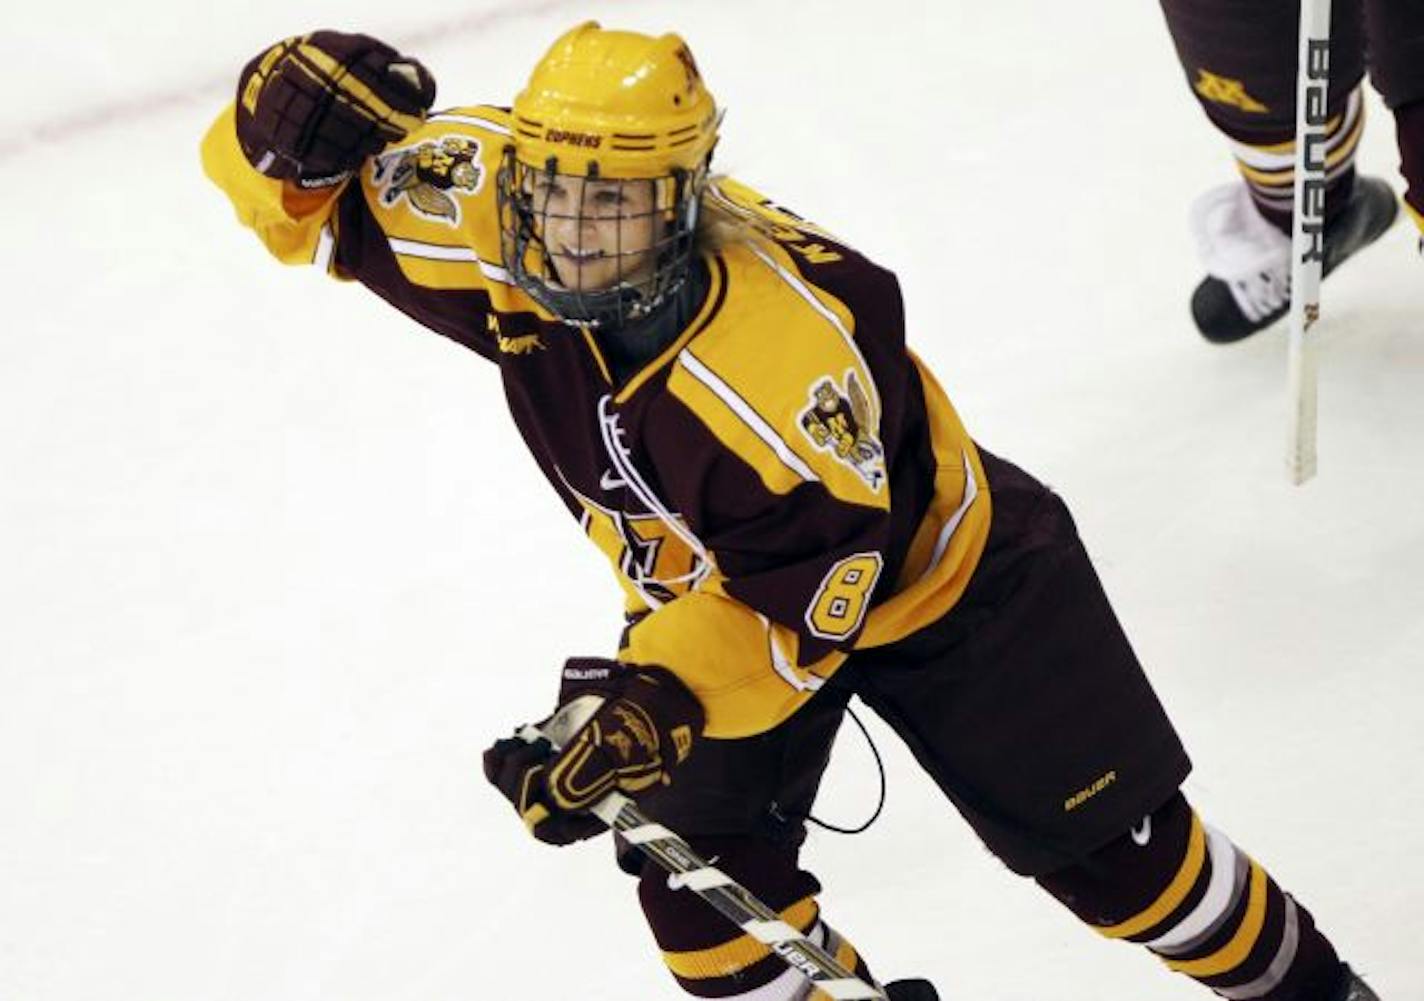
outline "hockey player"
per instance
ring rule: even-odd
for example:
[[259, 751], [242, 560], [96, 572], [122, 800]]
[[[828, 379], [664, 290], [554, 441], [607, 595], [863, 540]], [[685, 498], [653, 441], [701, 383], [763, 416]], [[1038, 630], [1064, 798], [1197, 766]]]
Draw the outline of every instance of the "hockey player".
[[[359, 281], [412, 318], [498, 364], [511, 413], [539, 467], [585, 533], [610, 559], [627, 599], [627, 622], [615, 658], [572, 658], [563, 667], [559, 704], [595, 692], [603, 708], [561, 748], [501, 739], [485, 753], [485, 771], [537, 839], [562, 845], [600, 833], [587, 808], [612, 789], [626, 793], [865, 978], [871, 974], [850, 940], [824, 921], [817, 879], [798, 865], [806, 820], [847, 700], [855, 693], [892, 726], [990, 849], [1013, 871], [1033, 878], [1098, 932], [1141, 944], [1223, 996], [1244, 1001], [1359, 1001], [1376, 997], [1339, 959], [1306, 910], [1224, 835], [1204, 825], [1178, 788], [1191, 766], [1114, 616], [1063, 501], [1035, 479], [972, 441], [936, 380], [907, 347], [897, 280], [845, 243], [730, 179], [708, 174], [720, 113], [682, 39], [610, 31], [588, 22], [557, 39], [509, 110], [481, 104], [428, 114], [436, 88], [422, 65], [365, 36], [321, 31], [276, 43], [241, 71], [236, 103], [221, 114], [202, 143], [205, 169], [276, 257]], [[796, 970], [633, 854], [624, 853], [648, 921], [674, 979], [690, 996], [765, 1001], [819, 1000]], [[925, 980], [889, 984], [894, 1001], [934, 1001]]]
[[[1215, 343], [1240, 340], [1272, 324], [1288, 312], [1295, 147], [1299, 0], [1160, 0], [1189, 83], [1211, 122], [1228, 137], [1243, 180], [1205, 193], [1193, 206], [1193, 226], [1207, 275], [1194, 292], [1190, 307], [1201, 334]], [[1324, 274], [1383, 234], [1395, 220], [1399, 207], [1386, 181], [1356, 175], [1354, 159], [1364, 127], [1362, 84], [1367, 57], [1374, 83], [1394, 113], [1408, 211], [1424, 231], [1424, 4], [1394, 0], [1334, 0], [1332, 7]]]

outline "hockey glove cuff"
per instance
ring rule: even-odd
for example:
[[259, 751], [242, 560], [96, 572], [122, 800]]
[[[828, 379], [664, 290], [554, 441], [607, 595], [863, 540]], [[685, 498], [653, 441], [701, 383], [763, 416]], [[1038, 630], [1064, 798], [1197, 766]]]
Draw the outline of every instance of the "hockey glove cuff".
[[435, 97], [435, 81], [422, 65], [367, 35], [319, 31], [279, 42], [249, 62], [239, 77], [236, 120], [238, 141], [249, 162], [266, 176], [293, 181], [307, 188], [327, 187], [344, 181], [367, 158], [420, 126]]

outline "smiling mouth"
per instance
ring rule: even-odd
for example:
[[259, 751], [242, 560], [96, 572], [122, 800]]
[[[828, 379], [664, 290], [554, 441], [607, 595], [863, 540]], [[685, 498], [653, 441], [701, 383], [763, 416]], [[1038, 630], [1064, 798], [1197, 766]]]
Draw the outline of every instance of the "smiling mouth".
[[560, 256], [578, 264], [589, 263], [609, 256], [604, 251], [597, 249], [580, 250], [565, 247], [560, 250]]

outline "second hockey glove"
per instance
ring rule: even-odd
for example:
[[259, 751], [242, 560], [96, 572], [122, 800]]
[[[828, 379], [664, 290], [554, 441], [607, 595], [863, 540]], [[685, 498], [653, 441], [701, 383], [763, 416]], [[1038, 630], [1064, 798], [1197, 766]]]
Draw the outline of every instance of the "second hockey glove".
[[585, 812], [613, 790], [634, 797], [670, 782], [673, 770], [687, 758], [706, 718], [699, 701], [673, 673], [658, 667], [633, 667], [602, 659], [574, 658], [566, 663], [560, 697], [561, 707], [584, 695], [597, 695], [604, 701], [591, 718], [555, 754], [543, 740], [530, 745], [518, 740], [499, 741], [484, 754], [485, 775], [509, 799], [536, 838], [563, 845], [594, 835], [604, 826]]
[[239, 77], [236, 118], [238, 139], [245, 156], [261, 173], [309, 187], [324, 187], [344, 181], [366, 159], [419, 126], [436, 95], [434, 79], [419, 62], [366, 35], [321, 31], [281, 41], [250, 61]]
[[554, 753], [547, 739], [530, 743], [517, 736], [496, 741], [484, 754], [484, 768], [486, 776], [512, 804], [530, 832], [539, 840], [552, 845], [566, 845], [593, 837], [607, 829], [602, 822], [589, 813], [565, 813], [551, 808], [545, 784], [549, 762]]

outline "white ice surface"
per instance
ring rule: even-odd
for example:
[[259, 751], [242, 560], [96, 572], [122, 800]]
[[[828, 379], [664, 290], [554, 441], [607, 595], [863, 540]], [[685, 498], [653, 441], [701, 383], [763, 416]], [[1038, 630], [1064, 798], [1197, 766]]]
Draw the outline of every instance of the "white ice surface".
[[[1184, 302], [1198, 274], [1184, 217], [1196, 192], [1231, 176], [1230, 160], [1185, 89], [1156, 4], [836, 2], [296, 2], [102, 4], [81, 0], [8, 9], [0, 47], [3, 327], [0, 331], [0, 1001], [425, 1001], [676, 997], [605, 843], [555, 852], [533, 842], [479, 774], [485, 743], [548, 708], [563, 655], [611, 650], [618, 606], [608, 573], [522, 451], [490, 365], [411, 324], [362, 291], [272, 263], [199, 171], [196, 143], [242, 62], [268, 40], [318, 25], [365, 30], [397, 41], [433, 67], [445, 103], [507, 100], [550, 38], [577, 19], [685, 33], [728, 112], [719, 163], [895, 267], [904, 281], [914, 346], [933, 364], [980, 441], [1035, 471], [1068, 496], [1119, 612], [1197, 760], [1188, 791], [1205, 815], [1269, 865], [1391, 1001], [1424, 1000], [1421, 734], [1424, 694], [1424, 274], [1405, 223], [1324, 285], [1319, 479], [1298, 490], [1283, 475], [1285, 350], [1280, 328], [1231, 349], [1208, 347], [1192, 330]], [[927, 974], [962, 1001], [1166, 1001], [1207, 996], [1135, 949], [1101, 940], [987, 856], [886, 729], [873, 723], [892, 774], [885, 818], [861, 838], [814, 835], [805, 857], [826, 883], [826, 912], [885, 975]], [[851, 730], [833, 762], [821, 812], [848, 822], [870, 809], [875, 789], [869, 758]], [[1360, 163], [1398, 183], [1390, 122], [1377, 104]]]

